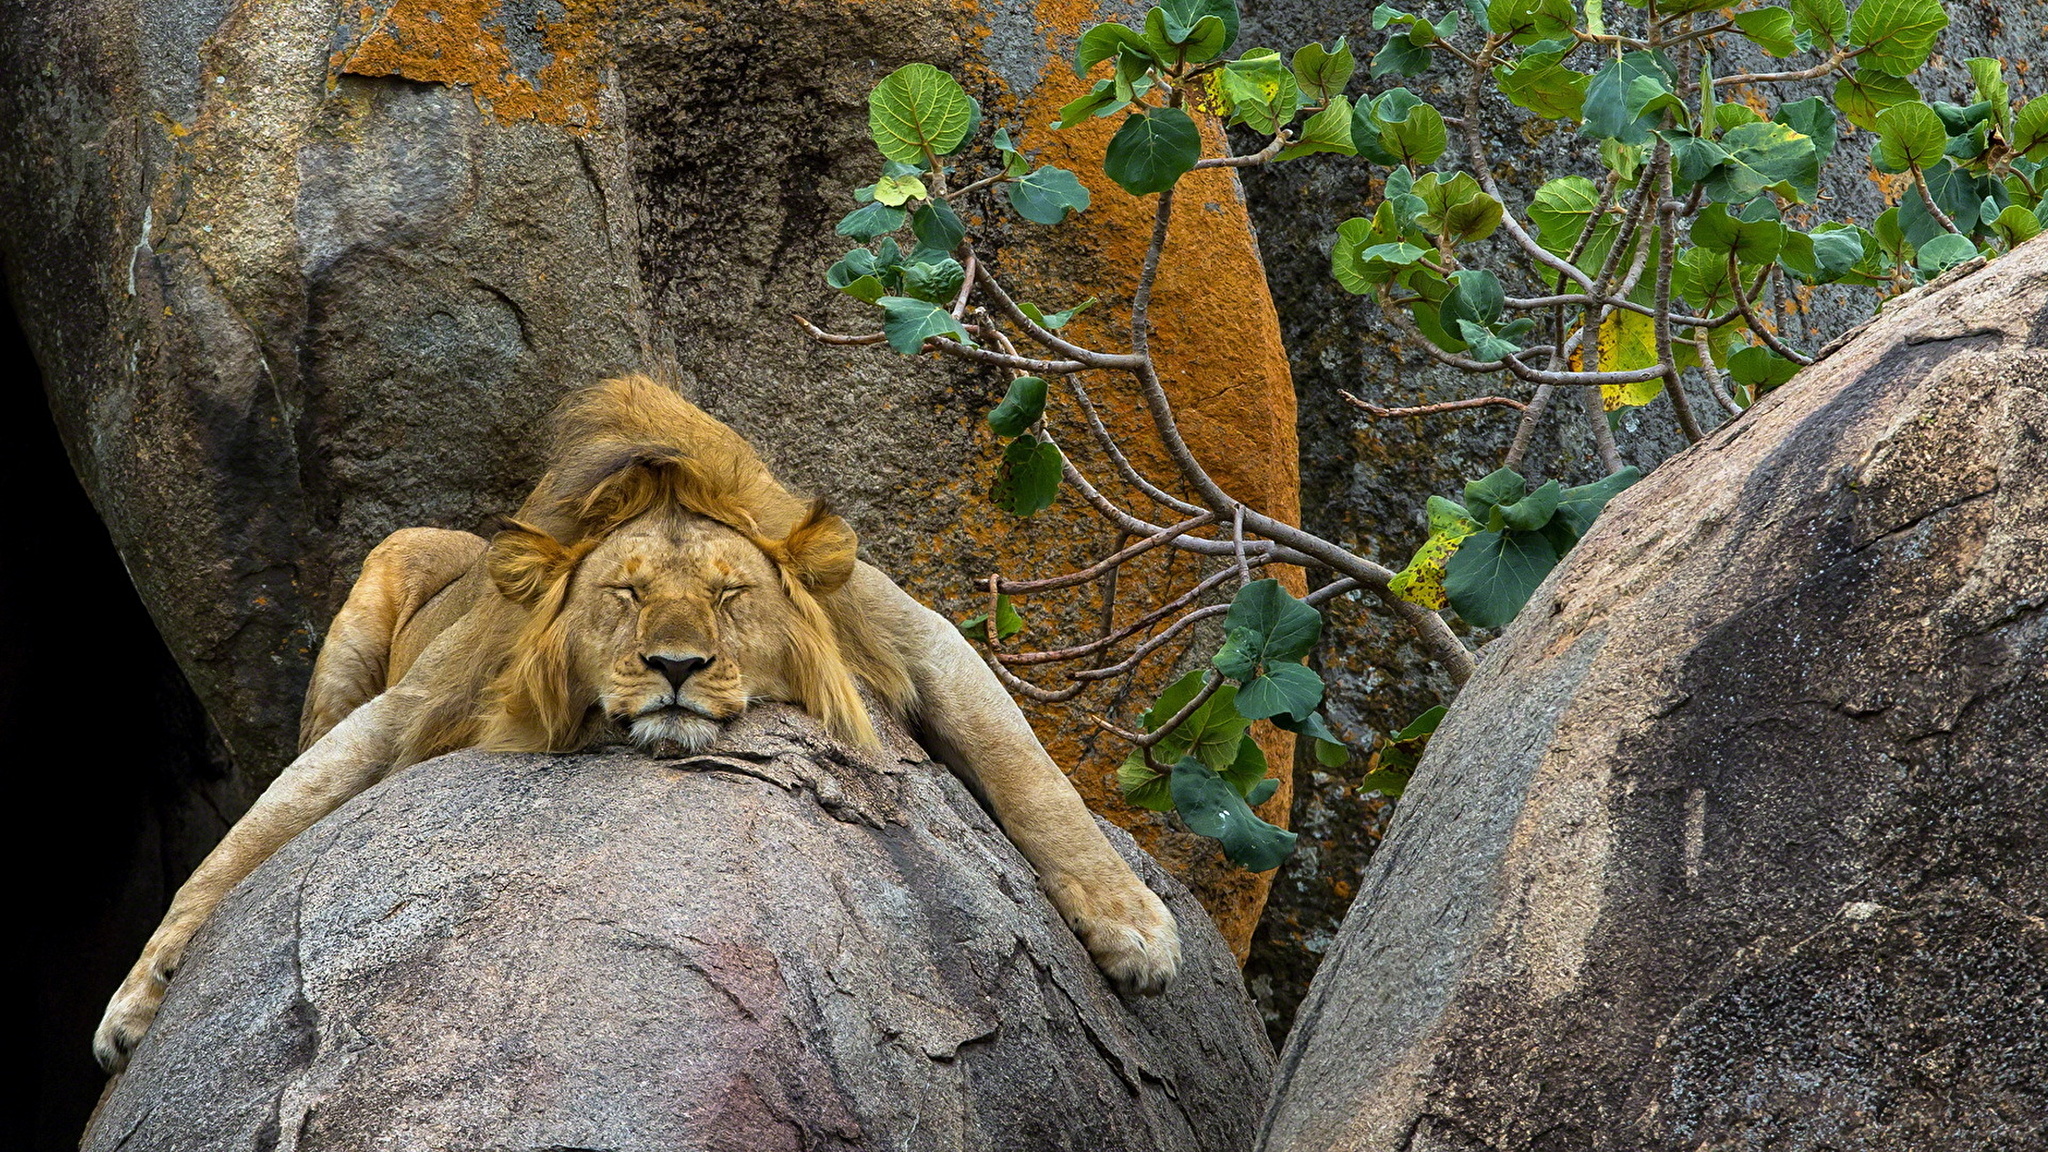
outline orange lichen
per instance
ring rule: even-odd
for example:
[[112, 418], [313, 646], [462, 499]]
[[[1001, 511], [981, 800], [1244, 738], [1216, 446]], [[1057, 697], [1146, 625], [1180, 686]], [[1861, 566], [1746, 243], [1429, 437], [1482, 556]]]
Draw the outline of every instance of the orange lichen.
[[[1266, 513], [1294, 523], [1300, 513], [1294, 391], [1278, 324], [1242, 193], [1229, 170], [1205, 170], [1182, 178], [1151, 310], [1154, 352], [1186, 442], [1222, 487]], [[1074, 40], [1085, 27], [1104, 18], [1090, 0], [1043, 0], [1036, 13], [1051, 56], [1036, 87], [1019, 101], [1021, 147], [1036, 151], [1039, 162], [1073, 170], [1090, 190], [1092, 206], [1038, 243], [1011, 246], [1003, 253], [1002, 274], [1029, 297], [1060, 308], [1092, 295], [1104, 300], [1070, 329], [1084, 343], [1111, 350], [1126, 346], [1129, 297], [1151, 237], [1157, 196], [1131, 197], [1101, 174], [1101, 156], [1122, 117], [1109, 117], [1056, 133], [1048, 128], [1062, 105], [1088, 89], [1068, 65]], [[1056, 760], [1075, 769], [1075, 782], [1093, 806], [1129, 829], [1155, 853], [1165, 847], [1157, 818], [1123, 803], [1112, 772], [1124, 749], [1098, 732], [1085, 714], [1104, 705], [1086, 698], [1074, 705], [1026, 707]], [[1178, 859], [1167, 850], [1168, 862], [1191, 883], [1240, 957], [1247, 951], [1270, 881], [1211, 859]], [[1128, 377], [1096, 373], [1089, 385], [1137, 466], [1169, 488], [1181, 488]], [[1189, 557], [1133, 566], [1122, 583], [1120, 619], [1129, 619], [1185, 589], [1196, 566]], [[1254, 731], [1281, 785], [1260, 815], [1285, 825], [1292, 795], [1292, 736], [1260, 723]], [[974, 533], [1018, 574], [1048, 572], [1044, 536], [983, 530]], [[1136, 512], [1158, 513], [1098, 465], [1090, 476]], [[1140, 673], [1130, 700], [1148, 699], [1168, 681], [1163, 665]], [[1221, 127], [1212, 120], [1202, 118], [1207, 155], [1224, 149]], [[1077, 458], [1088, 451], [1081, 428], [1061, 428]], [[1304, 589], [1299, 570], [1270, 570], [1298, 594]]]
[[599, 31], [607, 14], [608, 0], [552, 0], [523, 19], [501, 0], [361, 0], [346, 13], [346, 42], [330, 56], [330, 71], [367, 76], [398, 76], [421, 82], [469, 86], [480, 108], [503, 121], [527, 120], [585, 129], [597, 124], [603, 79], [603, 47]]

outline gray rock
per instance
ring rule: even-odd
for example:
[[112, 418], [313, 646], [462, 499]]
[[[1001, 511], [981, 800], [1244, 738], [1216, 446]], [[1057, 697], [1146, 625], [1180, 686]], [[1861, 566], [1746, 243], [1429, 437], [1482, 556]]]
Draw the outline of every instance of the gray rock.
[[1832, 356], [1622, 496], [1486, 655], [1428, 752], [1286, 1045], [1261, 1147], [1274, 1150], [2040, 1149], [2048, 1146], [2048, 816], [2048, 614], [2048, 354], [2048, 244], [2039, 243], [1901, 303]]
[[1162, 998], [1120, 1003], [1037, 888], [1034, 874], [963, 787], [899, 737], [889, 755], [868, 758], [829, 743], [804, 716], [779, 706], [756, 711], [706, 754], [664, 763], [621, 752], [565, 757], [456, 754], [398, 773], [299, 837], [236, 889], [198, 937], [150, 1035], [103, 1103], [82, 1145], [86, 1150], [459, 1148], [464, 1149], [1238, 1149], [1248, 1145], [1272, 1060], [1227, 948], [1195, 900], [1118, 831], [1110, 837], [1180, 917], [1187, 960], [1181, 980]]

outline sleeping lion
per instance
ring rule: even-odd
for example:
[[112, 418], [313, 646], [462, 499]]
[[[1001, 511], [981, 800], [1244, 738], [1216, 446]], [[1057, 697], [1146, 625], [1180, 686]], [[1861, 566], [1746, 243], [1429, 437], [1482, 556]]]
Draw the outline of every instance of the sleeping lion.
[[1036, 868], [1047, 894], [1105, 974], [1125, 992], [1158, 993], [1176, 974], [1180, 948], [1173, 916], [1117, 855], [1000, 684], [958, 630], [856, 557], [856, 537], [840, 518], [784, 489], [736, 433], [656, 382], [633, 376], [580, 392], [557, 411], [548, 470], [511, 524], [488, 541], [466, 532], [408, 528], [372, 550], [318, 657], [302, 714], [300, 753], [186, 881], [109, 1005], [95, 1036], [95, 1055], [110, 1072], [120, 1070], [151, 1023], [190, 938], [229, 890], [285, 842], [393, 771], [457, 749], [566, 753], [621, 736], [657, 757], [702, 750], [754, 700], [792, 702], [850, 744], [878, 744], [861, 692], [917, 732], [925, 746], [983, 796], [1005, 832]]

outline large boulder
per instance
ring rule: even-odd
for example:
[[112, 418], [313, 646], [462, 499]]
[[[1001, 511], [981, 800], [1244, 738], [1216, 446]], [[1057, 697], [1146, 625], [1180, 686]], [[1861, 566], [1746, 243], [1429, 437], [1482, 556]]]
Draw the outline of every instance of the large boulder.
[[85, 1150], [450, 1148], [473, 1149], [1101, 1149], [1223, 1152], [1249, 1144], [1272, 1060], [1225, 943], [1190, 894], [1113, 828], [1112, 839], [1182, 921], [1183, 976], [1161, 998], [1120, 1002], [1036, 886], [1034, 873], [957, 780], [900, 737], [879, 757], [836, 746], [793, 709], [761, 708], [704, 754], [666, 763], [623, 752], [563, 757], [457, 753], [396, 774], [293, 841], [234, 891], [195, 941], [154, 1027], [94, 1118]]
[[2038, 1149], [2048, 1144], [2048, 807], [2048, 329], [2048, 243], [2035, 242], [1977, 272], [1900, 303], [1831, 356], [1623, 495], [1493, 647], [1431, 745], [1283, 1052], [1262, 1147], [1288, 1150]]

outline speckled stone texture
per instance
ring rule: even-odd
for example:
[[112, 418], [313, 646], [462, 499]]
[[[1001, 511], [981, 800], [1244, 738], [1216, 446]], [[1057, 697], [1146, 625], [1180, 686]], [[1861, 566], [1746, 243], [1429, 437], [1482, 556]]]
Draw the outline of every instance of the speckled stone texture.
[[87, 1150], [605, 1149], [609, 1152], [939, 1149], [1231, 1152], [1249, 1145], [1272, 1059], [1229, 950], [1192, 896], [1114, 828], [1110, 837], [1181, 919], [1186, 965], [1166, 996], [1120, 1002], [1037, 888], [1030, 868], [959, 783], [897, 734], [888, 753], [868, 757], [832, 743], [793, 709], [761, 708], [700, 756], [665, 763], [622, 752], [563, 757], [454, 754], [399, 773], [301, 835], [235, 890], [196, 940], [152, 1031], [103, 1104], [82, 1145]]
[[1261, 1147], [1276, 1152], [1894, 1150], [2048, 1148], [2048, 866], [2038, 848], [2048, 837], [2048, 483], [2048, 243], [2036, 241], [1986, 268], [1901, 302], [1827, 359], [1621, 496], [1486, 656], [1433, 742], [1287, 1041]]

